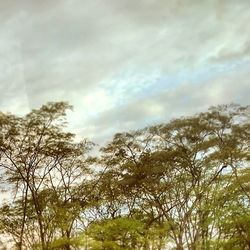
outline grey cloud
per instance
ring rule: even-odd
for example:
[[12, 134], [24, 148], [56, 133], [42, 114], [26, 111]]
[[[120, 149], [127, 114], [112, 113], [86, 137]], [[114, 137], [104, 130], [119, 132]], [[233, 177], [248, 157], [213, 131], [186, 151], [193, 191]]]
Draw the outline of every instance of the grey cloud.
[[[191, 115], [199, 112], [206, 111], [209, 106], [230, 103], [239, 103], [243, 105], [249, 105], [249, 100], [250, 86], [248, 76], [250, 70], [250, 66], [245, 69], [241, 70], [238, 72], [234, 72], [211, 79], [209, 81], [196, 83], [183, 83], [176, 88], [171, 90], [160, 92], [151, 96], [149, 95], [146, 99], [136, 100], [121, 107], [118, 107], [100, 114], [97, 119], [91, 120], [90, 119], [89, 124], [95, 125], [90, 127], [91, 132], [94, 136], [93, 139], [100, 143], [104, 141], [110, 140], [112, 135], [117, 132], [122, 132], [136, 129], [162, 122], [166, 122], [173, 118], [177, 118], [181, 116]], [[88, 134], [88, 126], [80, 132], [83, 134]]]
[[[102, 65], [106, 57], [110, 58], [113, 54], [118, 55], [121, 64], [122, 59], [130, 56], [137, 57], [138, 63], [149, 62], [160, 60], [159, 65], [163, 62], [168, 66], [176, 62], [190, 63], [196, 60], [197, 54], [206, 53], [206, 50], [216, 45], [209, 40], [216, 42], [216, 36], [221, 31], [223, 36], [223, 28], [229, 30], [229, 27], [224, 27], [223, 20], [219, 20], [215, 17], [213, 12], [217, 5], [216, 1], [207, 1], [201, 4], [197, 1], [179, 1], [179, 5], [172, 1], [147, 1], [93, 1], [89, 2], [81, 1], [65, 1], [67, 5], [59, 4], [46, 11], [39, 14], [28, 13], [19, 26], [18, 37], [22, 41], [24, 53], [36, 58], [45, 57], [45, 60], [50, 60], [51, 57], [65, 56], [66, 59], [76, 48], [83, 55], [90, 50], [92, 52], [101, 55], [96, 61], [97, 65]], [[240, 10], [235, 3], [233, 7], [235, 13], [232, 17], [231, 11], [226, 8], [225, 23], [231, 26], [230, 30], [234, 31], [235, 23], [228, 23], [228, 18], [237, 18], [240, 11], [244, 14], [245, 21], [249, 20], [249, 15], [242, 9], [244, 5], [240, 3]], [[125, 51], [125, 57], [120, 57]], [[83, 61], [84, 64], [88, 64], [88, 61]], [[113, 67], [116, 61], [109, 66]], [[131, 52], [126, 55], [126, 51]], [[196, 51], [192, 50], [196, 47]]]
[[[158, 68], [165, 75], [187, 69], [194, 70], [209, 64], [226, 62], [234, 58], [248, 60], [249, 56], [250, 12], [250, 2], [246, 0], [237, 1], [231, 0], [209, 0], [205, 1], [193, 0], [171, 0], [167, 1], [151, 0], [99, 0], [87, 1], [74, 0], [34, 1], [30, 0], [18, 1], [0, 1], [1, 17], [0, 52], [5, 51], [0, 62], [9, 61], [11, 65], [9, 73], [5, 71], [0, 78], [0, 107], [15, 112], [23, 112], [29, 108], [37, 107], [48, 101], [57, 100], [67, 100], [76, 106], [76, 115], [80, 118], [76, 125], [71, 125], [80, 133], [85, 122], [87, 127], [84, 131], [88, 134], [97, 133], [97, 137], [103, 138], [112, 132], [111, 126], [124, 130], [144, 125], [147, 121], [164, 119], [161, 110], [173, 111], [176, 115], [190, 111], [200, 103], [206, 106], [218, 101], [215, 96], [221, 97], [220, 93], [215, 95], [212, 90], [219, 92], [222, 85], [227, 90], [229, 98], [224, 98], [226, 103], [234, 95], [226, 86], [226, 82], [231, 85], [231, 89], [237, 88], [228, 79], [218, 78], [222, 83], [204, 84], [205, 93], [197, 93], [197, 89], [188, 84], [176, 89], [172, 92], [163, 91], [163, 93], [141, 100], [133, 99], [119, 110], [115, 108], [105, 111], [95, 111], [100, 117], [95, 119], [84, 115], [85, 109], [82, 105], [82, 100], [99, 88], [105, 88], [100, 83], [112, 80], [118, 74], [132, 67], [146, 75]], [[246, 74], [242, 77], [240, 73], [233, 72], [232, 79], [240, 84], [236, 92], [243, 96], [241, 88], [248, 88], [245, 82]], [[183, 96], [189, 97], [182, 101]], [[246, 99], [245, 95], [242, 101]]]
[[225, 62], [229, 60], [242, 59], [249, 59], [250, 53], [250, 41], [247, 41], [247, 42], [243, 44], [235, 51], [228, 50], [222, 49], [217, 53], [219, 54], [210, 60], [213, 62]]

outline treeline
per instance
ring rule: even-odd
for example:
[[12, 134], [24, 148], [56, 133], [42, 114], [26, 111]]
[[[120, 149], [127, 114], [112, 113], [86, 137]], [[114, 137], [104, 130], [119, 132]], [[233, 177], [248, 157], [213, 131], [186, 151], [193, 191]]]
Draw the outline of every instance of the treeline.
[[18, 117], [11, 114], [0, 113], [0, 166], [2, 191], [10, 193], [9, 200], [1, 202], [0, 215], [0, 230], [6, 249], [38, 249], [45, 250], [60, 249], [127, 250], [131, 249], [156, 250], [164, 249], [217, 250], [232, 249], [245, 250], [250, 249], [250, 170], [249, 166], [250, 152], [250, 108], [237, 105], [223, 105], [211, 108], [206, 112], [192, 116], [173, 120], [167, 123], [153, 126], [133, 132], [116, 134], [110, 142], [100, 150], [96, 157], [91, 156], [90, 151], [96, 146], [87, 140], [76, 142], [73, 134], [66, 131], [66, 111], [72, 107], [63, 102], [47, 104], [23, 117]]

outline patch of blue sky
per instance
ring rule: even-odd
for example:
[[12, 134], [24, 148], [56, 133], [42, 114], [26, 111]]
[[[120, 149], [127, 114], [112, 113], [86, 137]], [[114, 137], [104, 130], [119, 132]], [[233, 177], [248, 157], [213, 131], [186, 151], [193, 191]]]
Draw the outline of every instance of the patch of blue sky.
[[188, 76], [187, 74], [187, 80], [189, 80], [189, 82], [195, 83], [199, 83], [201, 84], [208, 80], [216, 78], [222, 75], [229, 74], [227, 73], [238, 71], [236, 70], [241, 70], [250, 66], [250, 60], [248, 59], [241, 59], [237, 60], [231, 60], [226, 62], [220, 63], [221, 62], [210, 64], [212, 65], [207, 65], [194, 72]]
[[106, 93], [114, 99], [115, 105], [121, 106], [137, 99], [143, 99], [157, 94], [164, 91], [169, 91], [173, 90], [183, 83], [188, 84], [195, 84], [199, 85], [216, 78], [234, 71], [241, 70], [250, 66], [250, 60], [244, 60], [232, 60], [225, 62], [215, 62], [207, 64], [202, 67], [192, 70], [188, 69], [184, 69], [178, 72], [174, 73], [166, 73], [162, 71], [154, 69], [146, 72], [142, 70], [131, 69], [125, 70], [116, 75], [112, 79], [102, 83], [100, 87], [104, 89]]
[[183, 83], [192, 84], [203, 84], [208, 81], [229, 73], [234, 71], [241, 70], [250, 66], [250, 60], [233, 60], [235, 61], [230, 61], [223, 63], [215, 63], [208, 65], [206, 65], [198, 69], [194, 70], [183, 70], [175, 74], [169, 75], [170, 74], [163, 75], [159, 78], [160, 80], [155, 87], [153, 92], [151, 91], [152, 94], [156, 92], [162, 91], [170, 89], [173, 89], [177, 87], [181, 84]]
[[136, 97], [139, 98], [143, 97], [145, 93], [150, 92], [159, 81], [163, 74], [158, 70], [153, 70], [148, 73], [142, 71], [129, 69], [121, 72], [115, 76], [111, 79], [101, 83], [100, 87], [104, 89], [110, 97], [116, 97], [116, 105], [122, 105], [128, 102]]

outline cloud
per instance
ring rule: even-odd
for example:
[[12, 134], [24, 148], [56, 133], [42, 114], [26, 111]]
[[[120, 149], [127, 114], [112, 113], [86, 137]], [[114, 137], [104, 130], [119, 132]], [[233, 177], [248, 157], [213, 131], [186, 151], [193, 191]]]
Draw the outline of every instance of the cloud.
[[[18, 2], [11, 0], [0, 2], [1, 25], [0, 38], [0, 65], [8, 65], [2, 66], [0, 78], [0, 109], [22, 114], [49, 101], [68, 100], [75, 108], [75, 112], [69, 115], [70, 127], [79, 134], [89, 136], [98, 141], [111, 135], [114, 131], [132, 129], [153, 122], [165, 119], [166, 112], [178, 115], [198, 111], [200, 106], [204, 107], [217, 103], [222, 99], [224, 103], [233, 100], [246, 103], [247, 75], [245, 70], [240, 70], [249, 64], [250, 25], [245, 25], [250, 22], [250, 1], [218, 0], [199, 1], [195, 0], [171, 0], [167, 1], [145, 0], [136, 1], [124, 0], [119, 1], [115, 0], [61, 0], [36, 2], [28, 0]], [[202, 89], [205, 94], [199, 93], [198, 89]], [[233, 84], [237, 81], [237, 87]]]
[[249, 100], [250, 86], [248, 78], [250, 67], [250, 65], [240, 70], [236, 70], [232, 72], [224, 74], [220, 74], [208, 79], [204, 83], [200, 77], [200, 81], [192, 82], [183, 82], [174, 88], [164, 91], [160, 91], [151, 95], [149, 94], [147, 98], [137, 99], [119, 107], [114, 107], [113, 109], [100, 113], [98, 117], [88, 121], [89, 126], [87, 126], [80, 132], [83, 133], [90, 134], [97, 142], [101, 143], [110, 139], [111, 132], [122, 132], [145, 127], [156, 123], [167, 122], [172, 119], [182, 116], [192, 115], [198, 112], [206, 111], [210, 106], [228, 103], [239, 103], [243, 105], [249, 104]]

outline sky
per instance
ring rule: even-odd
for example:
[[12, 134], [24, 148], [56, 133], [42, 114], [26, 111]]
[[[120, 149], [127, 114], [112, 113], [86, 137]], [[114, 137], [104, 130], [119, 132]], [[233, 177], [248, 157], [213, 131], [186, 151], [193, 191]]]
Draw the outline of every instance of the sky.
[[243, 105], [249, 104], [250, 88], [249, 74], [250, 70], [250, 0], [96, 0], [45, 0], [41, 1], [27, 0], [0, 1], [0, 111], [22, 115], [50, 101], [67, 101], [74, 106], [74, 111], [68, 114], [69, 129], [76, 133], [78, 137], [86, 137], [97, 143], [101, 144], [111, 139], [113, 134], [117, 132], [128, 131], [206, 110], [209, 106], [234, 102]]

